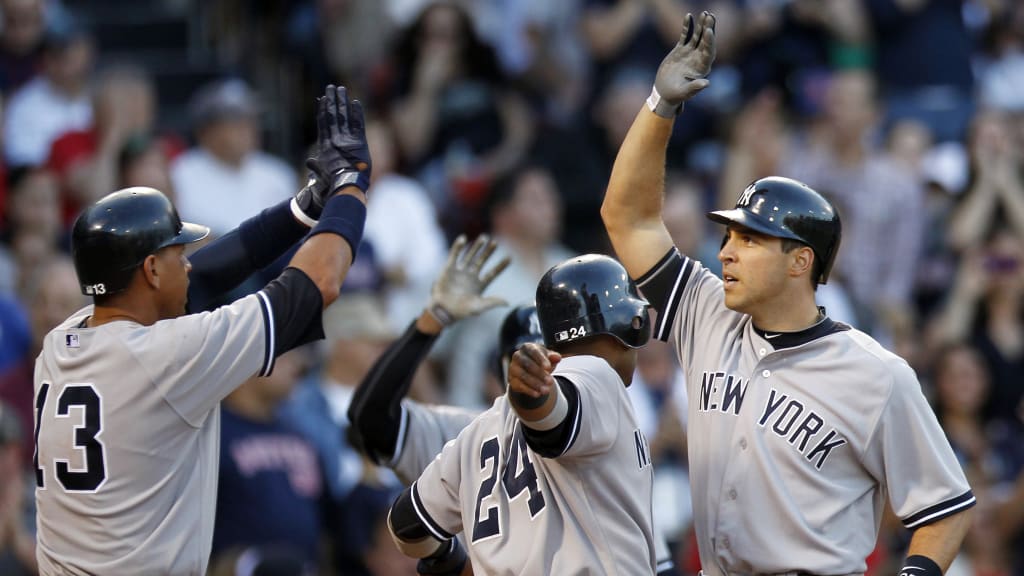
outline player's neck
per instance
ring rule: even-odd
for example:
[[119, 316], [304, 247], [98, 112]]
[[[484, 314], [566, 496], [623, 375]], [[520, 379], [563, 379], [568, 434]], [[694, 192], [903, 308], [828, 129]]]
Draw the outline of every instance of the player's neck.
[[135, 309], [116, 304], [107, 304], [102, 306], [96, 306], [91, 317], [87, 321], [87, 326], [91, 327], [95, 327], [115, 321], [131, 321], [146, 326], [154, 324], [157, 320], [156, 314], [150, 314], [142, 313]]
[[751, 315], [754, 326], [766, 332], [797, 332], [808, 328], [821, 321], [822, 316], [815, 302], [812, 299], [809, 303], [794, 307], [772, 306]]

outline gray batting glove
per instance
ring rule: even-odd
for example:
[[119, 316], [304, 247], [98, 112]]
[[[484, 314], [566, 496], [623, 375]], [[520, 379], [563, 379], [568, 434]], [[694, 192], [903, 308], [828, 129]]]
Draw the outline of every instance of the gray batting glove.
[[673, 49], [663, 60], [658, 69], [652, 94], [647, 101], [648, 108], [656, 114], [665, 118], [674, 118], [681, 110], [684, 102], [692, 97], [707, 86], [709, 82], [704, 77], [710, 72], [715, 56], [715, 41], [714, 37], [715, 15], [704, 10], [696, 21], [691, 14], [687, 15], [688, 26]]
[[508, 266], [510, 260], [507, 256], [485, 273], [482, 269], [496, 248], [496, 242], [485, 235], [481, 235], [467, 248], [467, 238], [461, 234], [452, 245], [444, 270], [432, 286], [428, 310], [442, 325], [447, 326], [457, 321], [506, 304], [503, 299], [496, 297], [483, 297], [482, 293], [493, 280]]

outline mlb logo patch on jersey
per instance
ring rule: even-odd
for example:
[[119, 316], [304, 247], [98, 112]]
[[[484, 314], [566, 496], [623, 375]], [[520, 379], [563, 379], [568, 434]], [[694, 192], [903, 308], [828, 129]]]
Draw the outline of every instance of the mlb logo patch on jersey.
[[70, 348], [79, 348], [79, 336], [76, 334], [67, 334], [65, 337], [66, 346]]

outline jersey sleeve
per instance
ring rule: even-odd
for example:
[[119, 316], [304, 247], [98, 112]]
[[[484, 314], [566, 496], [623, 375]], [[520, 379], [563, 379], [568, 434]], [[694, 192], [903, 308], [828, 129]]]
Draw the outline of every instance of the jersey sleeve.
[[716, 347], [728, 334], [735, 334], [735, 325], [742, 321], [743, 315], [725, 308], [721, 280], [698, 261], [683, 255], [674, 247], [650, 270], [635, 280], [641, 292], [657, 312], [652, 334], [656, 338], [666, 342], [673, 341], [679, 351], [679, 358], [685, 369], [690, 363], [690, 359], [704, 353], [708, 346]]
[[604, 453], [612, 446], [619, 435], [624, 403], [629, 403], [623, 381], [607, 362], [594, 356], [572, 356], [562, 360], [552, 374], [560, 377], [576, 388], [578, 399], [575, 410], [568, 414], [566, 422], [571, 430], [566, 441], [566, 445], [559, 457], [587, 457]]
[[477, 414], [473, 411], [447, 406], [427, 406], [410, 400], [402, 401], [402, 416], [392, 460], [388, 464], [403, 483], [409, 484], [421, 475], [429, 464], [440, 454], [446, 443], [456, 438], [461, 430], [469, 424]]
[[865, 457], [868, 468], [887, 488], [891, 506], [906, 528], [912, 530], [945, 518], [975, 505], [975, 499], [964, 473], [948, 441], [909, 366], [903, 365], [894, 371], [895, 382], [890, 397], [876, 426], [873, 441], [868, 443], [872, 452]]
[[228, 394], [253, 375], [270, 373], [273, 363], [274, 335], [271, 306], [261, 291], [211, 312], [188, 315], [156, 323], [150, 330], [139, 331], [126, 342], [142, 369], [146, 371], [159, 392], [180, 416], [192, 426], [200, 426], [208, 413]]
[[[440, 540], [450, 539], [463, 530], [460, 489], [463, 480], [462, 451], [462, 444], [470, 441], [471, 435], [465, 435], [445, 445], [438, 457], [427, 466], [423, 473], [411, 486], [411, 497], [417, 517], [434, 537]], [[498, 460], [481, 462], [481, 466], [498, 466]], [[472, 474], [472, 470], [466, 470], [465, 474]]]

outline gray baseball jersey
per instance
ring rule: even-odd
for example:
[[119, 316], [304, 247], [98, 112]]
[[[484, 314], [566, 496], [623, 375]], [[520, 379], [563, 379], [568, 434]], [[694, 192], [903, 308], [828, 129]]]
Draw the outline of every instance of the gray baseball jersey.
[[210, 313], [193, 314], [144, 326], [128, 321], [116, 321], [93, 328], [83, 327], [93, 306], [80, 310], [47, 335], [35, 369], [37, 459], [38, 557], [40, 574], [205, 574], [212, 540], [218, 467], [220, 400], [254, 373], [269, 373], [273, 363], [271, 308], [262, 291]]
[[[439, 405], [423, 405], [411, 400], [404, 400], [402, 404], [402, 412], [401, 423], [393, 457], [387, 464], [404, 484], [411, 484], [440, 453], [445, 444], [456, 437], [479, 413], [461, 408]], [[674, 566], [669, 548], [655, 525], [654, 547], [658, 573]]]
[[577, 574], [652, 575], [655, 569], [651, 500], [652, 470], [647, 442], [640, 431], [622, 379], [604, 360], [590, 355], [564, 358], [554, 373], [568, 380], [578, 391], [577, 411], [569, 413], [571, 432], [555, 458], [541, 457], [528, 446], [515, 412], [504, 396], [462, 431], [455, 441], [449, 443], [412, 486], [412, 498], [419, 518], [437, 538], [444, 539], [464, 530], [474, 573], [494, 575], [533, 574]]
[[702, 567], [706, 574], [771, 573], [855, 574], [866, 571], [865, 559], [875, 546], [885, 498], [906, 527], [912, 529], [934, 522], [974, 505], [974, 497], [949, 444], [921, 390], [912, 368], [863, 333], [827, 319], [799, 333], [766, 333], [754, 327], [749, 316], [725, 308], [721, 279], [674, 249], [636, 283], [659, 312], [653, 335], [674, 344], [686, 376], [689, 399], [689, 465], [696, 530]]
[[407, 485], [415, 481], [429, 464], [440, 454], [445, 444], [452, 440], [481, 413], [457, 407], [438, 405], [424, 405], [411, 400], [403, 400], [402, 411], [399, 430], [392, 458], [386, 465], [394, 470], [399, 479]]

